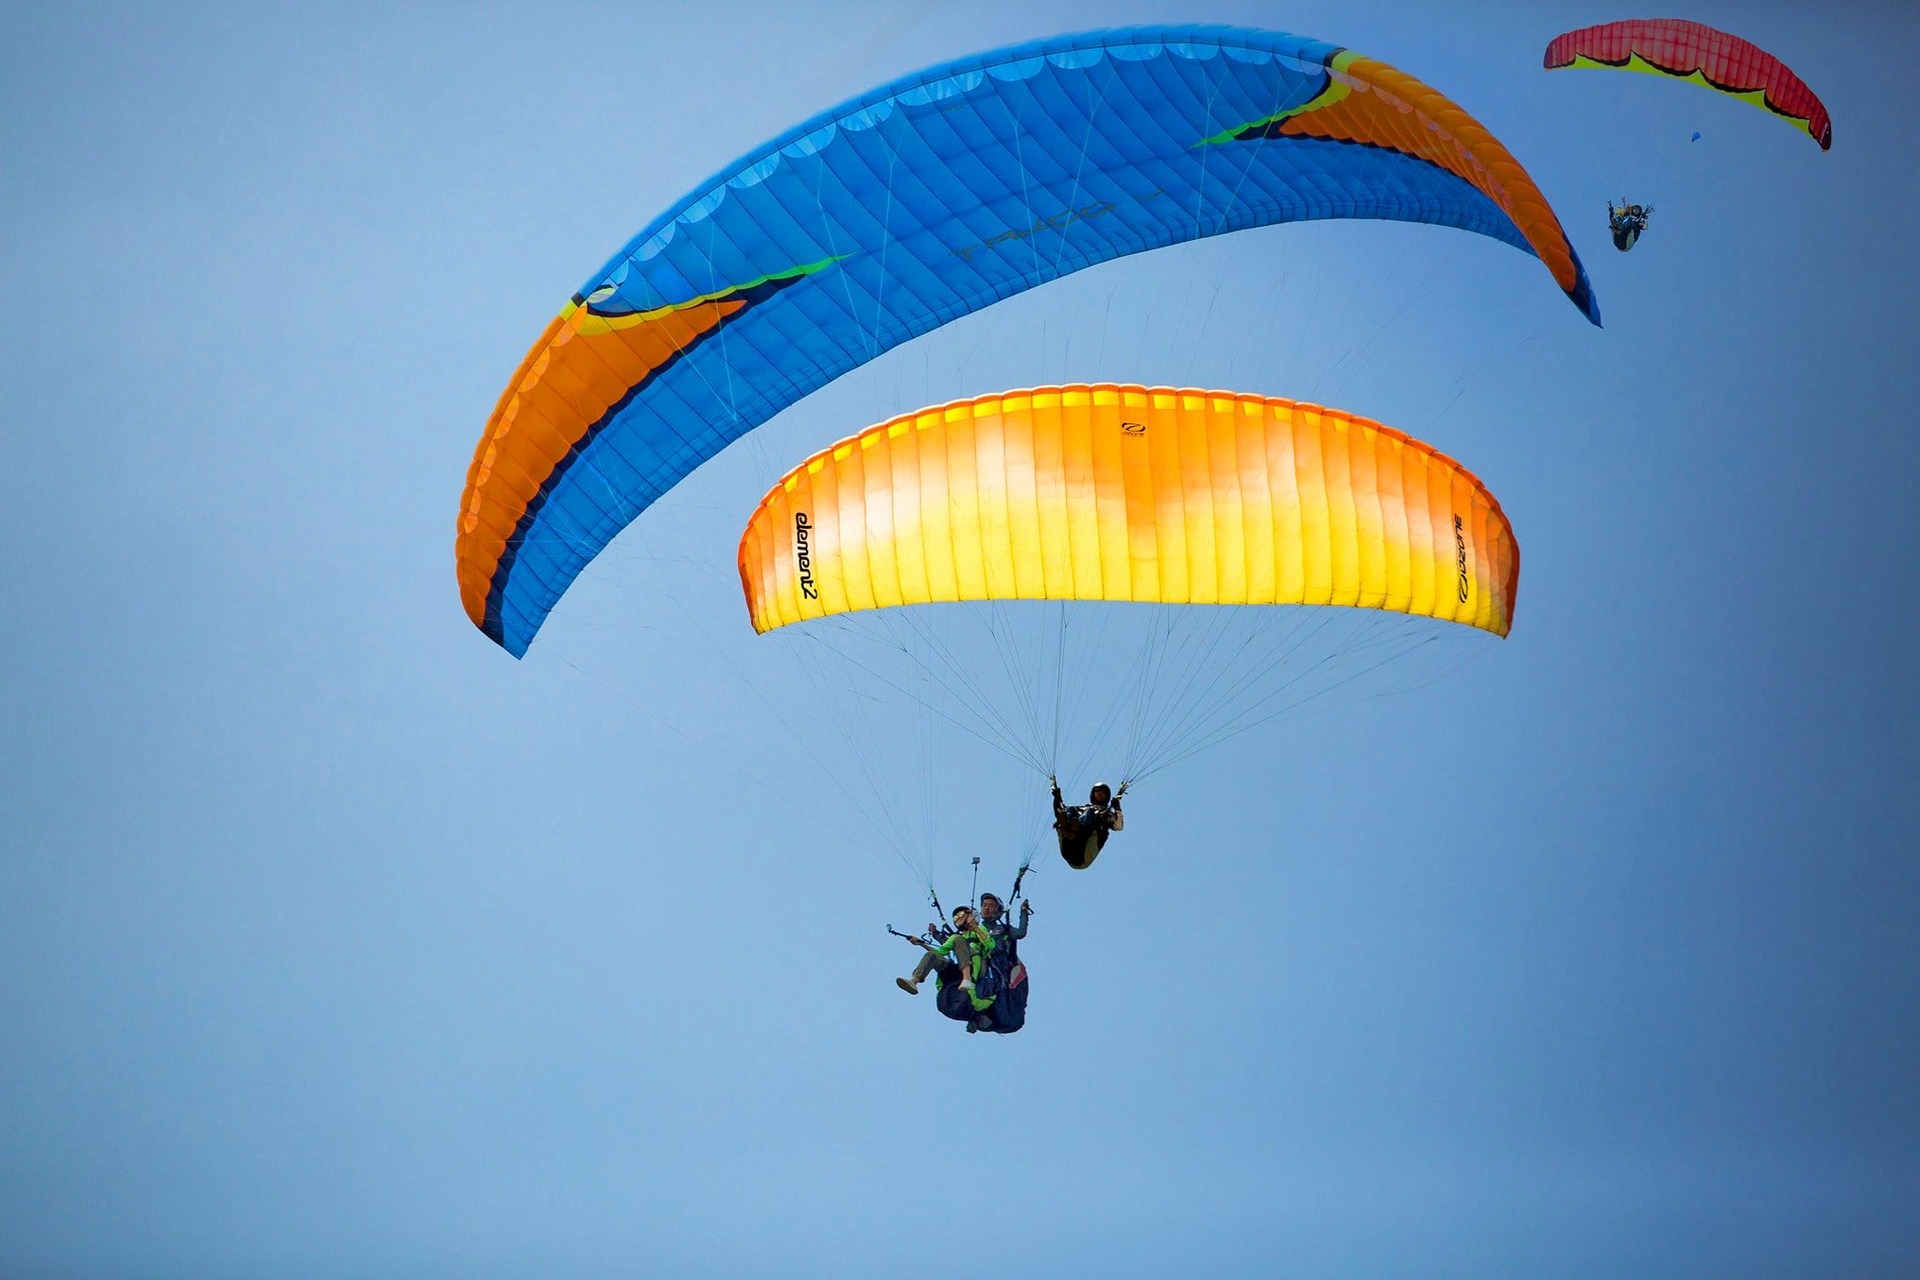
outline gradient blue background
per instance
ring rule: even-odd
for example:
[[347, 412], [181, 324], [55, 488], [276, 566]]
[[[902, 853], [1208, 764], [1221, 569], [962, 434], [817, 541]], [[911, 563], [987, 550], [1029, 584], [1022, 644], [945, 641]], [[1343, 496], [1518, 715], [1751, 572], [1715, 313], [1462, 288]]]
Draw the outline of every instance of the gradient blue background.
[[[1205, 13], [1139, 3], [897, 6], [812, 8], [9, 8], [0, 13], [0, 602], [0, 1274], [11, 1276], [871, 1275], [976, 1266], [1047, 1276], [1910, 1276], [1920, 1269], [1915, 670], [1915, 127], [1908, 88], [1920, 21], [1907, 5], [1690, 5], [1788, 57], [1834, 112], [1831, 154], [1766, 114], [1681, 84], [1538, 68], [1552, 33], [1614, 15], [1582, 5], [1217, 4]], [[913, 884], [848, 842], [828, 771], [773, 720], [787, 693], [739, 607], [733, 541], [765, 484], [808, 451], [904, 407], [1065, 378], [1174, 381], [1319, 399], [1398, 425], [1468, 462], [1505, 502], [1526, 555], [1514, 636], [1438, 685], [1269, 729], [1155, 781], [1094, 873], [1037, 877], [1032, 1022], [1017, 1038], [966, 1037], [890, 985], [906, 954], [878, 925], [919, 917]], [[474, 440], [511, 368], [573, 288], [653, 213], [748, 146], [841, 97], [953, 54], [1071, 29], [1173, 18], [1271, 25], [1349, 45], [1440, 86], [1501, 136], [1554, 201], [1590, 266], [1608, 328], [1593, 331], [1530, 258], [1460, 232], [1382, 224], [1266, 229], [1104, 266], [946, 327], [839, 381], [702, 470], [613, 545], [516, 664], [465, 621], [452, 578], [453, 513]], [[942, 776], [936, 854], [953, 886], [973, 851], [995, 860], [1040, 797], [960, 754]], [[1631, 256], [1606, 246], [1603, 200], [1629, 194], [1659, 209]]]

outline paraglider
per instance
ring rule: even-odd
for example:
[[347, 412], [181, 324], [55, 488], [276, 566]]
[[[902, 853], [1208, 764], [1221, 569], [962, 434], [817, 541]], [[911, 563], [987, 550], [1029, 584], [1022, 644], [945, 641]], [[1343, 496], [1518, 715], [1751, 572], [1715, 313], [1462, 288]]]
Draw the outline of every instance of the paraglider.
[[[1011, 944], [1025, 935], [1032, 905], [1023, 903], [1022, 922], [1016, 932], [1005, 924], [997, 897], [984, 894], [980, 913], [964, 904], [953, 909], [951, 929], [930, 925], [928, 934], [916, 937], [889, 930], [922, 948], [923, 955], [910, 976], [895, 979], [897, 987], [914, 996], [930, 975], [936, 982], [936, 1008], [943, 1016], [966, 1023], [968, 1032], [995, 1031], [1006, 1035], [1021, 1029], [1025, 1020], [1027, 987], [1025, 970]], [[989, 899], [993, 905], [993, 918], [987, 920], [985, 908]]]
[[[935, 635], [968, 602], [1034, 602], [1025, 607], [1064, 611], [1112, 601], [1172, 618], [1204, 613], [1220, 620], [1356, 614], [1507, 635], [1517, 596], [1519, 552], [1511, 527], [1491, 493], [1458, 463], [1392, 428], [1330, 408], [1250, 394], [1114, 384], [1075, 384], [998, 393], [903, 414], [813, 454], [777, 480], [747, 522], [737, 560], [748, 615], [757, 632], [793, 632], [832, 654], [853, 619], [927, 618], [883, 634], [875, 652], [932, 665], [894, 680], [855, 654], [848, 661], [923, 707], [928, 683], [960, 699], [979, 695], [978, 651], [956, 656]], [[1120, 804], [1130, 782], [1261, 720], [1276, 689], [1261, 684], [1276, 673], [1285, 689], [1293, 651], [1234, 644], [1228, 661], [1204, 645], [1178, 653], [1177, 663], [1139, 662], [1141, 698], [1157, 697], [1158, 673], [1176, 665], [1192, 675], [1189, 693], [1159, 716], [1139, 714], [1146, 701], [1098, 718], [1095, 742], [1120, 742], [1108, 729], [1126, 720], [1152, 721], [1117, 785], [1095, 784], [1085, 805], [1069, 805], [1051, 776], [1055, 835], [1068, 866], [1086, 870], [1125, 820]], [[897, 984], [912, 995], [933, 975], [943, 1015], [1003, 1033], [1023, 1026], [1030, 983], [1016, 948], [1032, 908], [1024, 903], [1018, 931], [997, 930], [1001, 901], [983, 895], [980, 921], [993, 945], [968, 941], [960, 962], [941, 960], [961, 947], [941, 928], [909, 942], [937, 949]], [[983, 710], [979, 735], [1048, 776], [1045, 751], [1057, 750], [1063, 728], [1059, 686], [1026, 684], [1020, 714]], [[1020, 651], [1013, 630], [995, 623], [995, 638], [1028, 675], [1074, 665]], [[1405, 636], [1364, 645], [1369, 666], [1393, 659]], [[1293, 604], [1301, 609], [1217, 608]]]
[[1624, 20], [1577, 29], [1552, 38], [1542, 60], [1547, 70], [1570, 68], [1615, 68], [1690, 80], [1763, 108], [1807, 132], [1824, 151], [1832, 146], [1832, 128], [1827, 109], [1818, 96], [1783, 62], [1744, 39], [1697, 22], [1677, 19]]
[[988, 959], [996, 970], [997, 995], [991, 1010], [994, 1031], [1001, 1034], [1017, 1033], [1024, 1025], [1031, 986], [1027, 969], [1019, 954], [1019, 943], [1026, 938], [1034, 909], [1031, 900], [1021, 900], [1018, 926], [1008, 922], [1004, 907], [997, 895], [990, 892], [980, 895], [980, 922], [996, 944]]
[[1383, 219], [1446, 225], [1490, 237], [1535, 255], [1578, 309], [1597, 325], [1598, 311], [1584, 269], [1544, 196], [1506, 149], [1463, 109], [1412, 77], [1339, 46], [1272, 32], [1181, 25], [1057, 37], [957, 60], [898, 80], [821, 114], [747, 154], [661, 214], [582, 286], [541, 335], [503, 392], [476, 448], [459, 509], [456, 558], [463, 605], [473, 623], [513, 655], [523, 655], [563, 591], [624, 526], [729, 443], [841, 374], [953, 319], [1100, 261], [1240, 229], [1321, 218]]
[[1623, 197], [1621, 205], [1617, 207], [1610, 200], [1608, 204], [1609, 227], [1614, 247], [1623, 253], [1632, 249], [1648, 225], [1653, 206], [1626, 202]]
[[[793, 631], [793, 645], [822, 661], [844, 655], [848, 690], [862, 676], [1048, 778], [1063, 750], [1119, 766], [1115, 785], [1095, 788], [1086, 806], [1068, 806], [1056, 789], [1055, 830], [1067, 865], [1084, 870], [1124, 819], [1116, 802], [1139, 779], [1430, 643], [1439, 621], [1504, 637], [1511, 625], [1518, 583], [1519, 548], [1495, 498], [1458, 463], [1393, 429], [1334, 409], [1250, 394], [1112, 384], [1075, 384], [993, 394], [901, 415], [814, 454], [779, 479], [746, 522], [737, 562], [749, 619], [759, 633]], [[1038, 610], [1038, 639], [1068, 642], [1077, 612], [1115, 601], [1149, 625], [1133, 658], [1107, 711], [1083, 710], [1084, 669], [1064, 653], [1028, 648], [1011, 608]], [[1348, 666], [1339, 654], [1312, 656], [1316, 634], [1347, 619], [1395, 624], [1357, 637]], [[995, 706], [976, 667], [998, 650], [1013, 676], [1013, 702]], [[948, 643], [973, 606], [992, 610], [984, 643]]]
[[[957, 984], [961, 990], [975, 993], [977, 979], [983, 979], [988, 971], [986, 958], [993, 948], [993, 939], [979, 924], [977, 914], [971, 906], [963, 904], [952, 910], [952, 928], [939, 931], [943, 934], [937, 941], [919, 940], [925, 953], [910, 977], [898, 979], [897, 984], [909, 994], [917, 994], [918, 985], [938, 963], [951, 955], [960, 973]], [[981, 993], [980, 1009], [990, 1002], [991, 993]]]
[[995, 940], [994, 956], [996, 964], [1009, 968], [1018, 962], [1017, 944], [1027, 936], [1031, 916], [1034, 910], [1031, 900], [1023, 900], [1020, 904], [1020, 922], [1016, 927], [1008, 921], [1003, 903], [997, 895], [989, 892], [980, 895], [979, 912], [982, 926]]
[[1053, 828], [1057, 836], [1062, 859], [1074, 870], [1088, 869], [1105, 846], [1109, 835], [1124, 829], [1124, 816], [1120, 804], [1125, 788], [1118, 795], [1104, 782], [1095, 784], [1091, 789], [1087, 805], [1066, 806], [1056, 778], [1050, 779], [1053, 811]]

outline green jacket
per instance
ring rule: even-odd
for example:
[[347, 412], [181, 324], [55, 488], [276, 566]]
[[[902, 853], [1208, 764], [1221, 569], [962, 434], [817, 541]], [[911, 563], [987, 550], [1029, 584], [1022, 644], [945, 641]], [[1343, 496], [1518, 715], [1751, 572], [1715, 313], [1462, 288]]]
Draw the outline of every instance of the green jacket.
[[[970, 938], [969, 969], [967, 976], [977, 984], [985, 971], [988, 956], [995, 948], [995, 942], [991, 934], [981, 925], [977, 923], [963, 933]], [[956, 932], [931, 949], [934, 955], [950, 956], [955, 942], [962, 934]], [[982, 997], [970, 990], [968, 994], [975, 1011], [983, 1011], [993, 1006], [994, 996]]]

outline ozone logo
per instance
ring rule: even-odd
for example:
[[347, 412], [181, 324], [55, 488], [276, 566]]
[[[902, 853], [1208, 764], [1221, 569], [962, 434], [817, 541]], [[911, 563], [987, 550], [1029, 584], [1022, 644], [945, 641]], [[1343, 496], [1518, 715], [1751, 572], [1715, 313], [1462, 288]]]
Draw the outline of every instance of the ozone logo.
[[1131, 436], [1144, 436], [1147, 430], [1146, 424], [1138, 422], [1121, 422], [1121, 429], [1124, 434]]

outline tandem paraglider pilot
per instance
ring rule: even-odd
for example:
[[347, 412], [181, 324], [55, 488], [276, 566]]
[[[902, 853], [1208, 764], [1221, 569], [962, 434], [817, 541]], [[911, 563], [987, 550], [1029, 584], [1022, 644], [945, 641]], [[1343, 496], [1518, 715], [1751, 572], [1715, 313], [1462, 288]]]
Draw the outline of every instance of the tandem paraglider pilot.
[[925, 935], [917, 937], [889, 928], [889, 932], [919, 947], [925, 952], [910, 976], [896, 979], [897, 986], [914, 996], [929, 977], [936, 977], [936, 1005], [942, 1016], [966, 1023], [969, 1032], [991, 1031], [1002, 1034], [1017, 1032], [1024, 1026], [1029, 984], [1024, 964], [1018, 958], [1017, 942], [1025, 936], [1033, 909], [1030, 902], [1022, 902], [1018, 927], [1007, 920], [1002, 902], [995, 894], [982, 894], [979, 912], [964, 904], [953, 909], [951, 930], [933, 922]]

